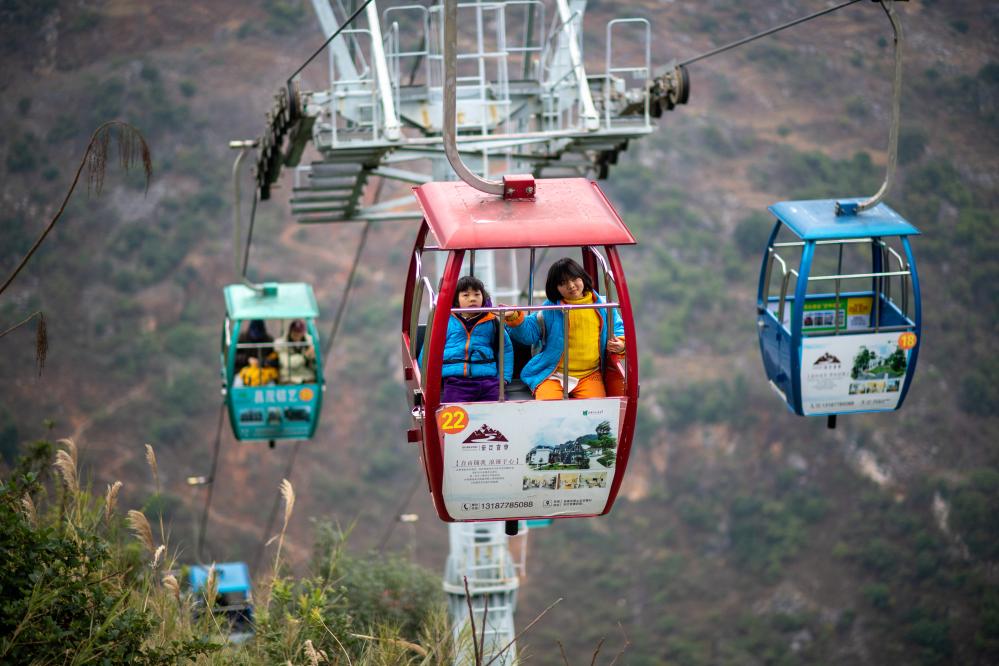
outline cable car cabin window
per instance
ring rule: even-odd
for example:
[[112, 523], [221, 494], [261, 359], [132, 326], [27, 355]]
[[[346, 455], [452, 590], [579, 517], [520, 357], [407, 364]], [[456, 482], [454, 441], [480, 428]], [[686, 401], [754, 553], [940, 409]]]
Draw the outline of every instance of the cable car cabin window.
[[[816, 242], [808, 277], [802, 325], [802, 335], [832, 335], [902, 329], [913, 326], [913, 296], [910, 271], [899, 238], [893, 237], [834, 240]], [[799, 240], [777, 240], [771, 249], [767, 288], [768, 310], [776, 317], [783, 310], [782, 324], [787, 331], [796, 306], [795, 297], [804, 242]]]
[[[617, 310], [617, 286], [602, 248], [568, 247], [536, 249], [466, 251], [459, 269], [459, 284], [468, 283], [468, 275], [480, 281], [485, 292], [478, 307], [461, 307], [457, 285], [450, 305], [452, 318], [447, 321], [458, 341], [468, 344], [445, 346], [443, 353], [457, 358], [442, 358], [442, 379], [446, 385], [457, 383], [447, 377], [455, 374], [453, 365], [460, 362], [463, 377], [479, 377], [479, 384], [501, 375], [508, 379], [498, 394], [476, 400], [529, 400], [533, 398], [531, 389], [522, 379], [521, 372], [534, 355], [541, 351], [546, 333], [542, 333], [534, 347], [518, 339], [506, 321], [500, 321], [507, 312], [523, 312], [526, 317], [534, 317], [544, 332], [542, 309], [550, 308], [546, 285], [549, 270], [556, 263], [568, 257], [581, 267], [589, 279], [594, 293], [602, 297], [603, 302], [586, 305], [567, 305], [557, 296], [555, 301], [562, 312], [581, 308], [608, 314]], [[426, 376], [427, 358], [422, 352], [425, 341], [425, 325], [429, 323], [427, 294], [431, 280], [423, 275], [414, 285], [413, 303], [420, 303], [420, 310], [413, 309], [411, 329], [418, 333], [413, 355], [420, 359], [420, 377]], [[601, 351], [595, 356], [602, 366], [605, 390], [609, 396], [625, 396], [626, 372], [623, 354], [606, 354]], [[477, 316], [495, 322], [484, 336], [473, 321]], [[572, 367], [573, 354], [566, 341], [563, 356], [569, 358], [562, 371]], [[616, 315], [606, 314], [598, 317], [600, 336], [605, 321], [615, 321]], [[429, 262], [422, 258], [415, 265], [424, 272], [427, 264], [438, 263], [443, 274], [443, 262]], [[441, 402], [458, 401], [452, 391], [444, 390], [451, 400], [442, 397]], [[458, 335], [460, 323], [465, 324], [467, 338]], [[563, 377], [559, 382], [564, 386], [576, 383]], [[487, 372], [474, 364], [489, 367]], [[438, 312], [443, 303], [436, 303]]]
[[794, 299], [803, 244], [797, 236], [781, 224], [776, 240], [770, 248], [767, 259], [766, 280], [764, 287], [767, 311], [789, 332]]
[[288, 320], [253, 320], [241, 322], [239, 337], [236, 342], [233, 387], [252, 386], [313, 384], [317, 381], [316, 345], [306, 321], [300, 319]]

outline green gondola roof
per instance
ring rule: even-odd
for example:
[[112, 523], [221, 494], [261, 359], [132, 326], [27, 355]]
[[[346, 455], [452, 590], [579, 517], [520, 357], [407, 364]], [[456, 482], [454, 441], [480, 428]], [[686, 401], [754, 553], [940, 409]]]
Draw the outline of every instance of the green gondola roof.
[[313, 319], [319, 316], [318, 306], [311, 286], [305, 283], [270, 283], [265, 286], [265, 291], [260, 293], [242, 284], [227, 285], [224, 289], [227, 315], [232, 320], [271, 319]]

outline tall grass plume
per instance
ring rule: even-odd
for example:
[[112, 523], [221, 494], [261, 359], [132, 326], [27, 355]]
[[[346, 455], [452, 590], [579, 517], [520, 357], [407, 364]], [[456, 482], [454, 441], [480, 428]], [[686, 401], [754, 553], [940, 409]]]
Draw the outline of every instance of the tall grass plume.
[[153, 539], [151, 527], [145, 515], [140, 511], [132, 509], [127, 512], [127, 520], [129, 527], [135, 535], [138, 540], [143, 544], [150, 554], [155, 554], [156, 548]]
[[[75, 452], [75, 448], [72, 454], [60, 448], [55, 455], [55, 461], [53, 465], [57, 470], [64, 484], [68, 490], [75, 494], [79, 493], [79, 484]], [[63, 441], [71, 442], [70, 440]]]
[[112, 484], [108, 484], [107, 490], [105, 495], [104, 512], [105, 523], [110, 525], [110, 520], [116, 505], [119, 492], [123, 485], [121, 481], [116, 481]]
[[148, 442], [145, 446], [145, 453], [146, 461], [152, 473], [156, 489], [158, 495], [160, 492], [160, 482], [158, 472], [158, 468], [156, 456], [153, 448]]

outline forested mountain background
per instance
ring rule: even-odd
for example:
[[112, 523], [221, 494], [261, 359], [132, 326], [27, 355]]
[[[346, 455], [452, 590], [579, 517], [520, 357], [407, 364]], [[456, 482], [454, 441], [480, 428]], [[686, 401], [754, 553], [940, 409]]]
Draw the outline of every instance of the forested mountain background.
[[[758, 356], [754, 299], [759, 260], [771, 224], [765, 206], [778, 200], [869, 195], [883, 179], [892, 73], [890, 28], [881, 10], [869, 1], [691, 67], [691, 103], [663, 116], [657, 134], [631, 145], [611, 171], [605, 187], [640, 242], [623, 252], [637, 308], [643, 389], [639, 424], [625, 486], [611, 516], [564, 522], [530, 535], [528, 574], [519, 597], [519, 627], [560, 596], [563, 600], [519, 644], [535, 663], [558, 663], [560, 641], [572, 663], [584, 663], [605, 635], [604, 656], [631, 642], [622, 664], [983, 664], [999, 662], [999, 399], [997, 351], [999, 283], [999, 6], [985, 0], [915, 1], [897, 4], [907, 33], [898, 180], [887, 201], [924, 232], [914, 243], [923, 289], [923, 341], [916, 377], [902, 412], [840, 418], [838, 429], [790, 415], [767, 385]], [[94, 127], [115, 117], [137, 126], [152, 146], [154, 175], [150, 186], [110, 165], [103, 194], [79, 191], [50, 239], [0, 301], [0, 330], [41, 309], [48, 321], [49, 353], [41, 374], [35, 365], [33, 332], [27, 326], [2, 338], [4, 380], [0, 386], [0, 465], [9, 469], [25, 442], [70, 436], [80, 444], [82, 470], [96, 489], [121, 479], [123, 505], [162, 510], [192, 559], [194, 527], [205, 495], [183, 479], [207, 472], [219, 408], [218, 348], [225, 284], [233, 280], [230, 140], [258, 136], [274, 91], [323, 39], [308, 3], [291, 0], [187, 2], [4, 0], [0, 4], [0, 119], [0, 271], [10, 272], [58, 207]], [[401, 502], [419, 474], [416, 451], [404, 441], [409, 418], [397, 355], [404, 263], [416, 226], [379, 222], [373, 229], [327, 377], [326, 408], [317, 440], [303, 446], [292, 476], [299, 502], [285, 546], [294, 566], [304, 565], [319, 521], [351, 526], [350, 551], [398, 552], [433, 571], [443, 569], [447, 533], [422, 489], [401, 509], [421, 516], [416, 525], [395, 525]], [[587, 58], [594, 71], [602, 70], [604, 25], [611, 18], [638, 15], [652, 20], [656, 64], [689, 56], [831, 3], [751, 0], [590, 1], [585, 24]], [[257, 214], [250, 277], [314, 283], [327, 326], [338, 303], [361, 225], [296, 227], [287, 206], [287, 182]], [[239, 444], [225, 437], [211, 518], [210, 551], [218, 560], [253, 560], [291, 448]], [[145, 442], [155, 447], [165, 492], [154, 497], [144, 457]], [[312, 86], [321, 85], [324, 67], [305, 73]]]

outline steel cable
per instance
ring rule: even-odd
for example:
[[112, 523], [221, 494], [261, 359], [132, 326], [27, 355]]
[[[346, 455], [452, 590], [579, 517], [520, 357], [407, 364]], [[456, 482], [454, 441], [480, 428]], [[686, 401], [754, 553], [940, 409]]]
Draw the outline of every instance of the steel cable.
[[846, 7], [861, 1], [862, 0], [849, 0], [840, 4], [778, 26], [717, 48], [707, 52], [679, 62], [676, 66], [685, 66], [743, 45], [764, 37]]
[[[277, 493], [274, 500], [263, 536], [253, 562], [251, 573], [257, 572], [270, 538], [269, 536], [273, 528], [277, 516], [282, 494]], [[290, 483], [293, 470], [297, 456], [302, 440], [297, 440], [294, 444], [282, 479], [287, 479]]]
[[205, 558], [203, 553], [205, 541], [205, 534], [213, 496], [214, 484], [221, 444], [221, 439], [226, 406], [224, 400], [220, 407], [211, 465], [207, 484], [208, 486], [206, 498], [201, 517], [197, 536], [196, 553], [199, 564], [205, 565]]
[[290, 85], [293, 79], [307, 66], [349, 25], [357, 18], [360, 14], [373, 0], [366, 0], [361, 6], [357, 8], [337, 30], [299, 67], [288, 77], [287, 82]]

